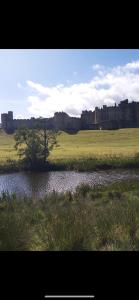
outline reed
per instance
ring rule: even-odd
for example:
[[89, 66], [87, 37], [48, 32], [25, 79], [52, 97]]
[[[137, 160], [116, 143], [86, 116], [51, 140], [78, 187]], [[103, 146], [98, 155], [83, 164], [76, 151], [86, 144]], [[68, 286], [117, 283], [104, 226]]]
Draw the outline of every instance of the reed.
[[138, 181], [127, 181], [105, 186], [92, 188], [88, 185], [83, 184], [77, 187], [75, 192], [58, 193], [54, 192], [46, 196], [42, 199], [35, 200], [27, 197], [21, 198], [14, 194], [10, 195], [4, 191], [0, 198], [0, 250], [13, 251], [13, 250], [46, 251], [51, 250], [55, 251], [60, 250], [81, 251], [85, 250], [100, 251], [124, 251], [139, 251], [139, 185]]

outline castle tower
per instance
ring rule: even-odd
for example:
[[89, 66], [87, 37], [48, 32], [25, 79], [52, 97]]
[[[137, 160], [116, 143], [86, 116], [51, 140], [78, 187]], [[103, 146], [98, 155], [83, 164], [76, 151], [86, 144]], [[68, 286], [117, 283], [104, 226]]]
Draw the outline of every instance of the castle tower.
[[8, 119], [9, 121], [13, 121], [13, 112], [12, 111], [8, 111]]
[[95, 123], [95, 114], [94, 112], [85, 110], [86, 111], [82, 111], [81, 118], [82, 129], [91, 129], [93, 124]]
[[14, 129], [13, 117], [13, 113], [12, 111], [8, 111], [8, 114], [6, 113], [1, 114], [1, 117], [2, 129], [8, 133], [12, 133]]
[[3, 113], [2, 115], [1, 113], [1, 119], [2, 129], [5, 130], [6, 130], [7, 127], [8, 115], [7, 113]]

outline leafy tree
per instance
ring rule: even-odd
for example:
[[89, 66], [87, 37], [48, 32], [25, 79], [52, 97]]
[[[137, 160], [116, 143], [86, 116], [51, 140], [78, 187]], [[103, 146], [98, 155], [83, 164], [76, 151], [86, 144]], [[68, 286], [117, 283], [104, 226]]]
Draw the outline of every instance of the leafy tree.
[[46, 163], [50, 152], [52, 151], [53, 147], [57, 145], [57, 139], [56, 141], [57, 135], [58, 133], [54, 131], [50, 130], [46, 130], [44, 127], [41, 131], [40, 129], [40, 133], [39, 133], [41, 141], [42, 150], [42, 154], [44, 163]]
[[45, 126], [44, 128], [29, 129], [25, 127], [21, 127], [23, 128], [18, 129], [15, 134], [14, 136], [16, 141], [15, 146], [16, 150], [18, 150], [18, 154], [29, 167], [34, 168], [35, 168], [39, 166], [45, 166], [48, 162], [48, 157], [50, 152], [57, 143], [56, 136], [57, 138], [57, 133], [54, 131], [50, 130], [46, 130]]

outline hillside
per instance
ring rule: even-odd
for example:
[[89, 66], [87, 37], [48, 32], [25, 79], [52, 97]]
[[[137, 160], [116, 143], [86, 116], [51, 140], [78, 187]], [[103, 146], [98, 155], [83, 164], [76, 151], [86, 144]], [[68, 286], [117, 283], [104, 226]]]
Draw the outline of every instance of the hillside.
[[[109, 130], [103, 130], [105, 131], [96, 130], [80, 131], [76, 134], [71, 135], [63, 132], [58, 137], [58, 145], [53, 151], [50, 156], [50, 160], [55, 161], [53, 160], [74, 159], [83, 158], [87, 157], [96, 156], [100, 156], [102, 157], [107, 155], [109, 156], [113, 155], [122, 156], [120, 155], [127, 156], [133, 156], [139, 152], [139, 128], [129, 128], [131, 129]], [[0, 161], [3, 162], [8, 159], [18, 159], [16, 152], [14, 148], [14, 140], [13, 135], [8, 135], [1, 130], [0, 131]]]

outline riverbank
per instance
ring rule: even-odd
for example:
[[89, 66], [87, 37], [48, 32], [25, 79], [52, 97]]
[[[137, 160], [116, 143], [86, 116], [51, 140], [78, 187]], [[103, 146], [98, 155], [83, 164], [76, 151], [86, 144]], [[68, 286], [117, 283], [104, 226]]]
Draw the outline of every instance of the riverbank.
[[119, 251], [128, 250], [135, 251], [139, 251], [139, 181], [130, 181], [115, 183], [111, 185], [100, 187], [92, 187], [83, 184], [77, 187], [75, 192], [58, 193], [54, 192], [37, 201], [35, 199], [26, 197], [22, 198], [17, 197], [15, 193], [11, 195], [3, 193], [0, 199], [0, 250], [8, 251], [17, 250], [36, 250], [40, 251], [57, 250], [81, 250]]
[[[76, 159], [62, 159], [51, 161], [49, 160], [48, 164], [44, 167], [45, 166], [38, 167], [34, 166], [34, 171], [38, 172], [42, 171], [98, 171], [105, 170], [126, 169], [138, 169], [139, 167], [139, 154], [137, 154], [133, 157], [117, 156], [109, 156], [99, 157], [95, 156], [91, 157]], [[8, 160], [0, 163], [0, 174], [7, 173], [17, 172], [22, 171], [26, 171], [30, 170], [27, 166], [23, 165], [21, 161], [16, 160], [12, 160]]]
[[137, 154], [133, 157], [110, 155], [112, 156], [108, 155], [100, 157], [101, 156], [95, 156], [77, 159], [70, 159], [56, 160], [52, 163], [51, 161], [50, 163], [50, 170], [64, 170], [83, 171], [97, 171], [102, 170], [121, 169], [132, 169], [139, 168], [139, 155]]

